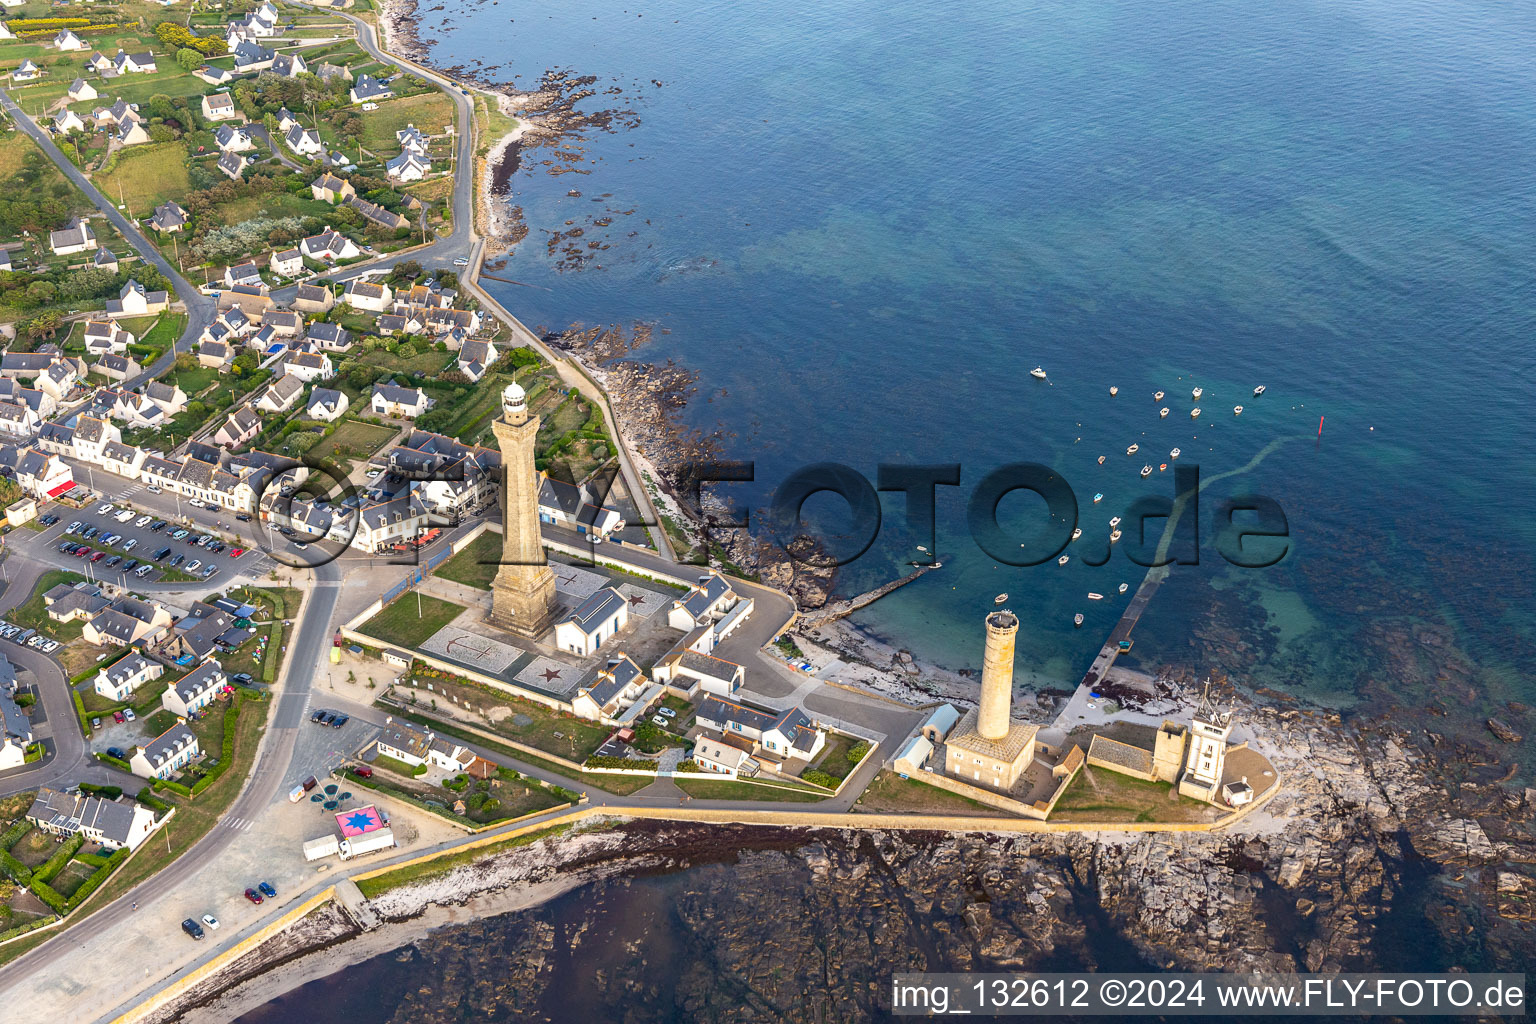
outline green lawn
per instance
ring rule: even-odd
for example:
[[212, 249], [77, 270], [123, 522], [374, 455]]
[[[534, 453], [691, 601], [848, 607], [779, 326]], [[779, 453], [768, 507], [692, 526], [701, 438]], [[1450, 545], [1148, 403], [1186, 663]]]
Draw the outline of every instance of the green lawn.
[[[508, 712], [497, 721], [478, 724], [480, 728], [496, 733], [543, 751], [580, 763], [594, 752], [612, 732], [612, 728], [566, 713], [555, 711], [541, 704], [514, 696], [498, 689], [469, 682], [444, 671], [417, 663], [410, 672], [420, 688], [398, 687], [403, 700], [414, 697], [418, 705], [432, 706], [435, 694], [452, 696], [460, 703], [480, 708], [492, 709], [498, 706]], [[430, 682], [434, 691], [425, 688]], [[411, 600], [408, 594], [401, 602]], [[575, 769], [564, 769], [569, 774]]]
[[857, 812], [882, 813], [965, 814], [1005, 816], [1003, 812], [974, 800], [927, 784], [915, 778], [903, 779], [895, 772], [881, 771], [852, 808]]
[[366, 423], [353, 419], [344, 419], [338, 425], [336, 430], [312, 450], [311, 455], [322, 460], [344, 458], [361, 460], [370, 457], [384, 446], [396, 434], [396, 428]]
[[187, 317], [185, 313], [167, 312], [160, 316], [151, 329], [144, 333], [129, 327], [138, 337], [138, 344], [155, 350], [155, 355], [140, 358], [141, 363], [146, 366], [178, 340], [186, 325]]
[[686, 793], [697, 799], [806, 802], [817, 802], [826, 798], [828, 794], [818, 791], [813, 791], [776, 782], [760, 783], [708, 778], [690, 779], [674, 777], [673, 781]]
[[194, 398], [210, 385], [221, 377], [221, 373], [215, 368], [199, 366], [189, 370], [174, 370], [164, 378], [169, 383], [179, 386], [190, 399]]
[[454, 109], [452, 100], [442, 92], [435, 89], [431, 92], [382, 102], [376, 111], [362, 113], [364, 129], [359, 141], [363, 146], [376, 154], [391, 157], [401, 151], [395, 133], [413, 123], [425, 136], [443, 133], [446, 126], [454, 123]]
[[481, 590], [489, 590], [493, 579], [499, 570], [503, 539], [501, 534], [487, 530], [461, 551], [434, 570], [435, 575]]
[[410, 648], [419, 646], [465, 610], [463, 606], [426, 595], [407, 593], [389, 604], [361, 627], [361, 632], [380, 639], [386, 644]]
[[188, 157], [185, 145], [179, 142], [136, 146], [120, 151], [112, 168], [93, 175], [93, 183], [111, 202], [127, 204], [127, 213], [134, 218], [147, 218], [156, 206], [172, 198], [185, 197], [190, 188], [186, 165]]

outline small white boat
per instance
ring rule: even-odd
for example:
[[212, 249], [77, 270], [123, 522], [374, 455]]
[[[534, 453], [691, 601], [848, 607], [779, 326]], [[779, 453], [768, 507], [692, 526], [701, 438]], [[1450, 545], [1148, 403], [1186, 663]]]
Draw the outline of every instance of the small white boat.
[[1241, 405], [1235, 405], [1234, 408], [1234, 415], [1241, 415], [1243, 411], [1244, 407]]
[[1155, 393], [1154, 398], [1155, 401], [1161, 401], [1163, 398], [1165, 393], [1160, 390]]
[[1086, 596], [1091, 600], [1095, 600], [1095, 601], [1103, 599], [1103, 595], [1095, 592], [1091, 592]]
[[1122, 535], [1122, 531], [1115, 529], [1110, 536], [1111, 543], [1118, 542]]
[[1132, 455], [1139, 451], [1139, 443], [1134, 443], [1127, 448], [1126, 453], [1128, 455]]
[[1103, 493], [1096, 493], [1092, 499], [1094, 504], [1097, 504], [1101, 502], [1103, 498]]
[[1098, 457], [1098, 464], [1102, 465], [1106, 462], [1106, 457], [1102, 455]]
[[1047, 375], [1043, 368], [1038, 366], [1030, 371], [1030, 375], [1035, 378], [1042, 380], [1046, 379]]
[[1064, 554], [1058, 558], [1058, 565], [1063, 565], [1067, 564], [1069, 560], [1069, 556]]
[[1109, 521], [1109, 525], [1113, 528], [1118, 527], [1122, 521], [1121, 517], [1117, 516], [1111, 518]]
[[1128, 584], [1122, 583], [1119, 587], [1119, 593], [1124, 594], [1128, 589]]
[[1201, 409], [1197, 407], [1191, 410], [1191, 418], [1198, 418], [1201, 413]]
[[1141, 475], [1143, 478], [1147, 477], [1151, 474], [1152, 470], [1152, 465], [1144, 465], [1141, 471]]
[[932, 564], [932, 568], [937, 569], [942, 568], [943, 564], [941, 561], [934, 561]]
[[1163, 407], [1159, 413], [1160, 417], [1164, 417], [1168, 416], [1170, 411], [1168, 407]]
[[1072, 540], [1074, 541], [1080, 538], [1082, 534], [1081, 528], [1076, 528], [1073, 533]]
[[1110, 394], [1115, 397], [1118, 393], [1118, 386], [1110, 386]]
[[1175, 459], [1179, 458], [1181, 454], [1181, 449], [1176, 447], [1171, 450], [1170, 454], [1170, 458]]
[[1081, 627], [1084, 621], [1084, 617], [1082, 613], [1077, 613], [1074, 617], [1074, 623], [1076, 627]]
[[1192, 396], [1196, 401], [1200, 400], [1203, 395], [1203, 388], [1196, 386], [1192, 392]]
[[1266, 385], [1259, 385], [1254, 388], [1253, 393], [1254, 397], [1262, 396], [1266, 389]]
[[1004, 603], [1008, 600], [1009, 595], [1005, 592], [997, 595], [994, 600], [994, 603], [1000, 605]]
[[917, 545], [916, 547], [918, 551], [925, 553], [929, 553], [927, 548], [922, 545]]

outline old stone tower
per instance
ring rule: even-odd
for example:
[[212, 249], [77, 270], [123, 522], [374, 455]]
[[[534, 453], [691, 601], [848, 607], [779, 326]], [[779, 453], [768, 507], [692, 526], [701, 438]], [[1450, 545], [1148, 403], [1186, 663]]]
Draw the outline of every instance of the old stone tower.
[[493, 599], [490, 620], [494, 625], [529, 639], [539, 639], [550, 631], [557, 610], [554, 576], [546, 561], [541, 542], [537, 503], [539, 486], [534, 461], [535, 440], [541, 420], [528, 412], [524, 390], [514, 381], [502, 393], [503, 417], [492, 423], [502, 457], [502, 483], [500, 499], [503, 516], [503, 541], [502, 564], [492, 584]]
[[1011, 720], [1012, 677], [1018, 619], [1010, 610], [999, 610], [987, 615], [981, 692], [978, 708], [966, 712], [945, 740], [945, 773], [952, 778], [1004, 792], [1010, 790], [1033, 761], [1035, 737], [1039, 726]]

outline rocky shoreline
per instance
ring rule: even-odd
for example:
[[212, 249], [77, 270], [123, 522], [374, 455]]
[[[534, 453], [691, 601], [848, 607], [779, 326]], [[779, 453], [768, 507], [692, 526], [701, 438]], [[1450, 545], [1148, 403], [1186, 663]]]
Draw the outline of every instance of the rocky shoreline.
[[[626, 1004], [627, 1020], [753, 1020], [768, 1012], [787, 1021], [860, 1020], [881, 1014], [885, 983], [893, 971], [1151, 968], [1206, 971], [1508, 970], [1536, 955], [1536, 790], [1510, 787], [1472, 751], [1422, 748], [1422, 737], [1384, 723], [1346, 724], [1324, 711], [1245, 708], [1260, 747], [1284, 775], [1285, 789], [1255, 813], [1223, 832], [1005, 834], [676, 823], [610, 819], [384, 894], [372, 904], [386, 924], [363, 934], [334, 912], [318, 913], [211, 982], [156, 1020], [223, 1021], [305, 982], [413, 942], [421, 994], [407, 993], [394, 1019], [433, 1023], [469, 1007], [479, 1016], [506, 1013], [513, 998], [530, 1019], [549, 1019], [531, 1008], [574, 982]], [[642, 948], [627, 963], [585, 964], [591, 977], [567, 977], [553, 965], [573, 944], [544, 909], [550, 899], [582, 887], [583, 932], [615, 928], [603, 909], [635, 879], [661, 876], [675, 886], [669, 925], [692, 958], [685, 973], [698, 983], [687, 1006], [643, 1000], [648, 960]], [[507, 984], [478, 986], [473, 979], [494, 968]], [[774, 907], [774, 929], [760, 928], [763, 906]]]

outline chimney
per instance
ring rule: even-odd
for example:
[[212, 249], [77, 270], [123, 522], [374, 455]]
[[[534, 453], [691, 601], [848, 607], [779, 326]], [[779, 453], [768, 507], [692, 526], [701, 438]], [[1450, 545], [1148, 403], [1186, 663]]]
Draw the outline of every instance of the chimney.
[[1001, 740], [1008, 735], [1010, 723], [1012, 676], [1018, 619], [1010, 610], [991, 612], [986, 619], [987, 628], [983, 670], [981, 698], [977, 726], [978, 735], [990, 740]]

